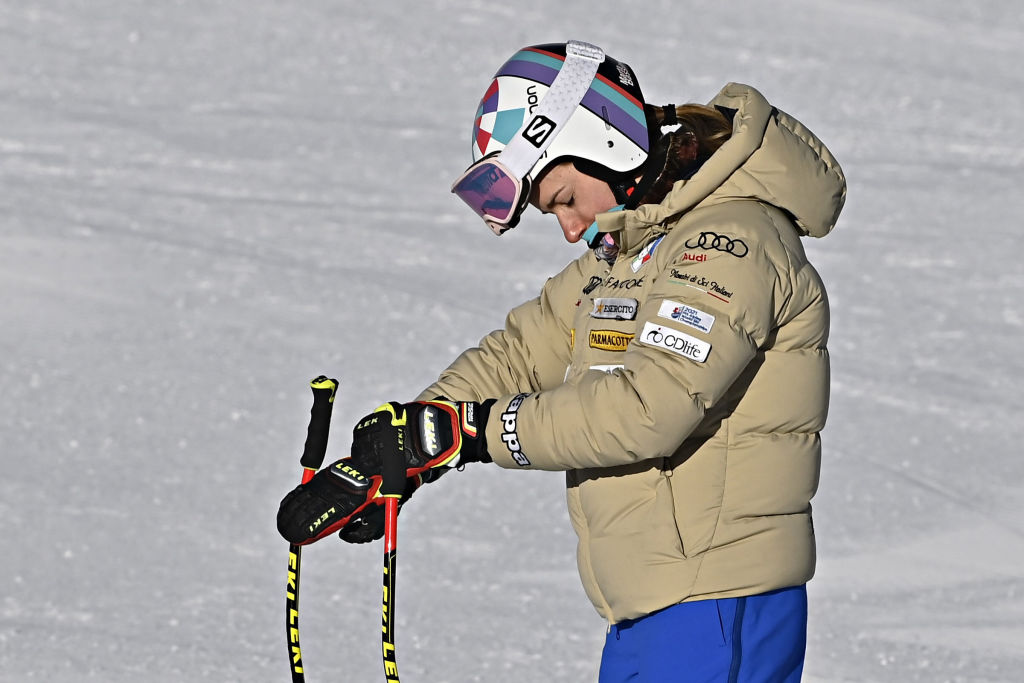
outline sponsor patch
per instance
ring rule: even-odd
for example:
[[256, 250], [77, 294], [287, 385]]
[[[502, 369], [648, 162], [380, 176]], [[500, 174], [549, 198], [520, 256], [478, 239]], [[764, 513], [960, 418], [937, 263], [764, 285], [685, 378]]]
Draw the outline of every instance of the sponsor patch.
[[709, 280], [705, 277], [681, 271], [676, 268], [670, 268], [670, 279], [684, 283], [690, 287], [724, 302], [729, 303], [735, 293], [717, 281]]
[[514, 396], [501, 416], [503, 431], [501, 437], [514, 461], [521, 466], [525, 467], [530, 466], [530, 462], [523, 452], [519, 440], [517, 429], [518, 410], [529, 395], [524, 393]]
[[703, 363], [707, 358], [711, 349], [711, 344], [669, 327], [665, 327], [647, 321], [638, 341], [648, 345], [664, 349], [697, 362]]
[[636, 299], [622, 298], [598, 298], [594, 300], [594, 307], [590, 314], [594, 318], [607, 319], [630, 320], [634, 320], [638, 309], [638, 302]]
[[630, 341], [634, 338], [634, 334], [620, 332], [612, 330], [591, 330], [589, 334], [589, 347], [609, 351], [620, 352], [625, 351]]
[[659, 316], [679, 322], [709, 334], [715, 321], [715, 316], [682, 303], [670, 300], [663, 300], [658, 312]]

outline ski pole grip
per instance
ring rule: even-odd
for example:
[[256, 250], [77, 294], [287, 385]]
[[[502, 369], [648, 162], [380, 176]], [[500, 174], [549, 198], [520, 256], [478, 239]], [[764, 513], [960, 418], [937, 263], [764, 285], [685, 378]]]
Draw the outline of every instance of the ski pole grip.
[[380, 495], [386, 497], [393, 497], [400, 498], [404, 492], [406, 481], [406, 464], [404, 454], [396, 449], [384, 454], [382, 461]]
[[322, 375], [311, 380], [310, 384], [313, 394], [313, 403], [302, 456], [300, 462], [303, 467], [309, 470], [318, 470], [322, 464], [325, 457], [329, 433], [330, 421], [334, 398], [339, 382], [335, 379], [331, 379]]

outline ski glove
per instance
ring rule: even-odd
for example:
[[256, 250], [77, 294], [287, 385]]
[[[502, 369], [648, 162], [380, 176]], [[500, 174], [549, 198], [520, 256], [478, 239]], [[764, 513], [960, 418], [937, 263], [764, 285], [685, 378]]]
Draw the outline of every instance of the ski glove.
[[384, 454], [396, 450], [404, 455], [407, 469], [406, 487], [400, 505], [421, 485], [435, 480], [451, 468], [473, 461], [490, 462], [485, 446], [484, 428], [492, 400], [481, 404], [438, 400], [403, 404], [392, 401], [360, 420], [353, 431], [352, 455], [318, 472], [308, 483], [298, 486], [282, 500], [277, 519], [279, 533], [291, 543], [302, 545], [311, 543], [337, 531], [341, 540], [358, 543], [369, 542], [382, 536], [384, 527], [383, 498], [378, 495], [381, 482], [381, 467]]
[[491, 462], [485, 443], [485, 425], [493, 400], [482, 403], [435, 400], [407, 403], [391, 402], [382, 406], [359, 422], [353, 431], [352, 461], [365, 468], [380, 472], [384, 454], [396, 451], [404, 455], [408, 478], [436, 468], [448, 469], [461, 466], [469, 462]]
[[[348, 542], [363, 543], [375, 540], [384, 534], [384, 498], [378, 495], [381, 482], [380, 469], [360, 468], [349, 458], [345, 458], [318, 472], [309, 482], [300, 485], [287, 494], [281, 502], [277, 518], [278, 532], [291, 543], [306, 545], [338, 531], [339, 537]], [[437, 477], [415, 476], [407, 479], [406, 486], [399, 504], [404, 504], [421, 484]]]

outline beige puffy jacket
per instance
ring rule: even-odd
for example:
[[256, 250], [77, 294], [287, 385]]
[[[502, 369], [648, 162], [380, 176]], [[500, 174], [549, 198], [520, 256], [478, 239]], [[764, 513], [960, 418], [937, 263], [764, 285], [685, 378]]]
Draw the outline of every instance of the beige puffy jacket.
[[754, 88], [730, 83], [710, 103], [733, 114], [733, 135], [689, 180], [677, 182], [662, 203], [598, 216], [599, 227], [615, 236], [622, 249], [613, 265], [588, 252], [546, 283], [539, 297], [510, 311], [505, 325], [459, 356], [419, 398], [496, 399], [486, 430], [489, 454], [500, 467], [566, 471], [569, 513], [578, 537], [578, 567], [586, 591], [599, 612], [612, 623], [640, 616], [681, 601], [748, 595], [805, 583], [814, 573], [815, 551], [810, 502], [819, 480], [820, 432], [825, 422], [829, 394], [828, 305], [824, 287], [805, 255], [800, 236], [823, 237], [833, 228], [845, 200], [845, 180], [839, 165], [822, 143], [798, 121], [771, 106]]

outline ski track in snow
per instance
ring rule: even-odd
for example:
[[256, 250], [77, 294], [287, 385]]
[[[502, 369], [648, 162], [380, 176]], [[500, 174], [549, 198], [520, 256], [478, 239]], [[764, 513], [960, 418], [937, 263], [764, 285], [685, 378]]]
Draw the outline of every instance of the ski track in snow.
[[[43, 3], [0, 2], [0, 292], [0, 536], [0, 681], [242, 681], [287, 679], [283, 602], [287, 550], [273, 528], [277, 502], [295, 484], [310, 399], [307, 380], [322, 372], [342, 378], [329, 457], [343, 457], [353, 422], [384, 400], [412, 396], [578, 252], [539, 214], [498, 242], [448, 194], [448, 183], [467, 164], [470, 119], [489, 74], [520, 45], [578, 37], [599, 44], [637, 69], [649, 101], [708, 101], [727, 80], [751, 83], [822, 136], [850, 179], [848, 205], [833, 236], [807, 245], [833, 300], [833, 393], [815, 518], [819, 541], [805, 681], [1019, 681], [1024, 659], [1024, 528], [1023, 391], [1024, 267], [1017, 256], [1024, 201], [1024, 9], [1010, 0], [923, 2], [633, 2], [626, 17], [617, 4], [522, 2], [514, 7], [459, 0], [399, 4], [66, 0]], [[471, 467], [418, 494], [401, 521], [398, 602], [398, 662], [406, 681], [595, 681], [604, 628], [579, 587], [561, 476]], [[380, 681], [380, 549], [323, 542], [303, 555], [302, 651], [311, 680]], [[622, 31], [625, 22], [652, 19], [655, 29]]]

